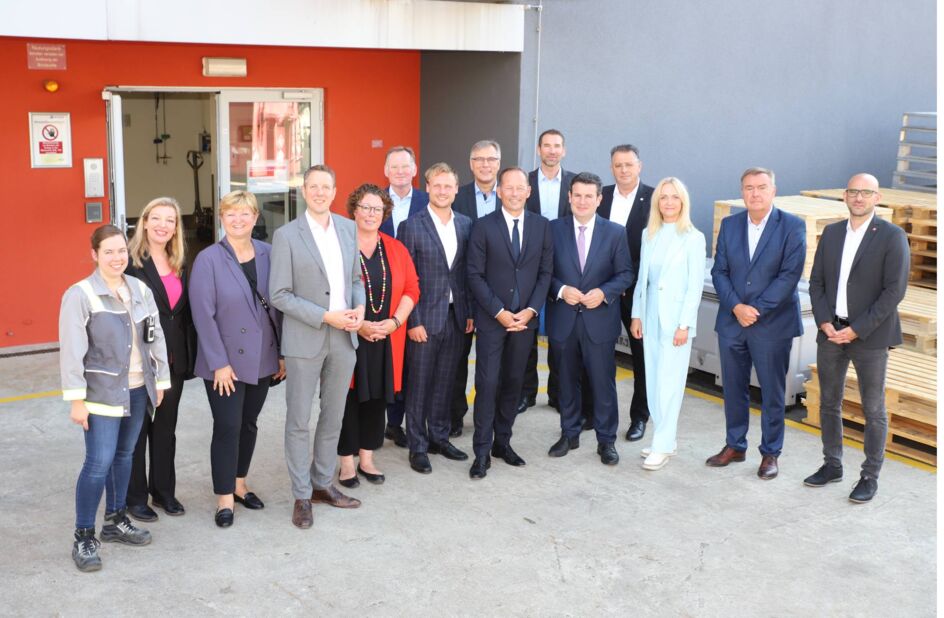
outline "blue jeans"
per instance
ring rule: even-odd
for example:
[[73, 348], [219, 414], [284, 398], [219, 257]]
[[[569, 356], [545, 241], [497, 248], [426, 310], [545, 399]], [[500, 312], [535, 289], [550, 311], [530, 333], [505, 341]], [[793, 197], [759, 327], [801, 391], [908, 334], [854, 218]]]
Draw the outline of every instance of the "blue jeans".
[[92, 414], [88, 416], [89, 429], [85, 433], [86, 457], [76, 485], [76, 528], [93, 528], [103, 489], [106, 494], [106, 513], [113, 513], [125, 508], [134, 450], [147, 411], [148, 401], [147, 389], [143, 386], [130, 390], [130, 416], [120, 418]]

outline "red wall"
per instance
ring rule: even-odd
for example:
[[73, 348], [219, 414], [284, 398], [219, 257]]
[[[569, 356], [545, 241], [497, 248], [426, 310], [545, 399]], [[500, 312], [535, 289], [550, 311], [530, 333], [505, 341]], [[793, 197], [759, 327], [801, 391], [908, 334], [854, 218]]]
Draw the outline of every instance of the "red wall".
[[[0, 348], [56, 341], [59, 300], [66, 287], [91, 272], [88, 238], [97, 224], [84, 224], [83, 157], [107, 158], [105, 104], [100, 94], [106, 86], [133, 86], [323, 88], [325, 104], [325, 160], [338, 174], [338, 195], [334, 207], [340, 210], [346, 196], [359, 182], [385, 182], [382, 171], [385, 148], [397, 144], [419, 145], [420, 55], [415, 51], [398, 51], [44, 40], [0, 37], [0, 75], [4, 75], [4, 94], [0, 99], [0, 171], [5, 197], [0, 248]], [[71, 112], [73, 168], [62, 169], [30, 169], [28, 112]], [[65, 71], [27, 70], [26, 42], [65, 43], [67, 67]], [[206, 56], [247, 58], [247, 78], [203, 78], [201, 58]], [[47, 78], [60, 82], [59, 92], [47, 93], [42, 86]], [[371, 149], [371, 139], [383, 139], [384, 149]]]

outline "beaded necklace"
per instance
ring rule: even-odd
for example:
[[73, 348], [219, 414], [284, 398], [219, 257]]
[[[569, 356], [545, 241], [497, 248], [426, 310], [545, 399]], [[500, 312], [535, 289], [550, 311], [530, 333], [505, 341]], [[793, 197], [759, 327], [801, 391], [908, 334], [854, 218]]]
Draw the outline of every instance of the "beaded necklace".
[[386, 279], [386, 267], [383, 252], [383, 243], [378, 239], [377, 249], [379, 256], [382, 269], [382, 287], [379, 306], [375, 306], [372, 286], [366, 263], [363, 254], [359, 252], [360, 263], [364, 280], [366, 284], [368, 301], [371, 309], [374, 314], [379, 314], [381, 311], [385, 302], [387, 284]]

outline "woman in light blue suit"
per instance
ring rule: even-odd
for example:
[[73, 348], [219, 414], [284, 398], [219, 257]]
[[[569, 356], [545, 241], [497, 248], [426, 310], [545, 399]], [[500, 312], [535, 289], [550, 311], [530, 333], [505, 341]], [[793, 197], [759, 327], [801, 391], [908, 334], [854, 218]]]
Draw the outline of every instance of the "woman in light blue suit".
[[659, 182], [654, 191], [648, 224], [643, 233], [639, 273], [634, 295], [630, 329], [631, 335], [638, 339], [646, 337], [644, 352], [649, 411], [654, 425], [651, 449], [643, 449], [644, 458], [643, 469], [660, 470], [675, 453], [677, 426], [686, 381], [692, 342], [696, 334], [697, 314], [703, 288], [705, 268], [706, 237], [691, 224], [689, 194], [681, 180], [670, 177]]

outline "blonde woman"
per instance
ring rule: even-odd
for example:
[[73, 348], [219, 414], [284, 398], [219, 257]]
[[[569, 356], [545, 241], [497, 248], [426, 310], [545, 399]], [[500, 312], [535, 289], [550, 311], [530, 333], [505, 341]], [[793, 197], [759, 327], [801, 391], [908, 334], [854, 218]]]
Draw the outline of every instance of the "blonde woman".
[[[157, 514], [148, 504], [149, 495], [153, 506], [172, 516], [184, 515], [185, 509], [176, 497], [175, 456], [175, 435], [179, 404], [185, 380], [193, 376], [196, 339], [188, 300], [182, 220], [179, 204], [171, 197], [159, 197], [148, 203], [143, 210], [129, 245], [129, 263], [125, 272], [144, 282], [153, 292], [165, 338], [171, 375], [171, 387], [165, 392], [163, 400], [153, 419], [146, 416], [134, 452], [127, 500], [129, 515], [136, 520], [147, 522], [157, 520]], [[150, 451], [147, 459], [148, 442]]]
[[651, 448], [642, 450], [645, 457], [643, 469], [660, 470], [675, 453], [677, 425], [687, 376], [692, 340], [696, 335], [697, 314], [704, 282], [706, 241], [704, 235], [691, 224], [689, 194], [683, 183], [676, 178], [668, 177], [659, 182], [653, 193], [648, 225], [643, 232], [639, 273], [634, 294], [630, 334], [637, 339], [645, 338], [644, 355], [649, 412], [654, 425]]

